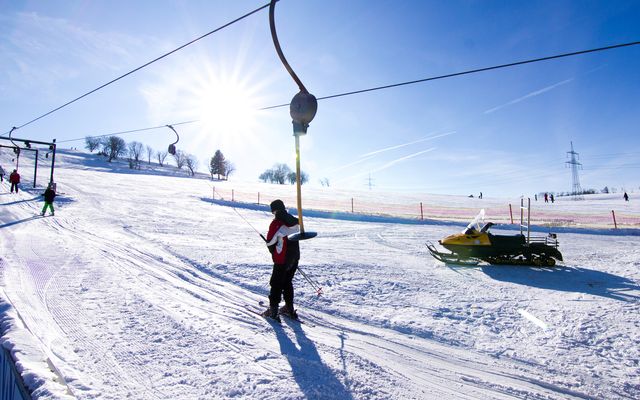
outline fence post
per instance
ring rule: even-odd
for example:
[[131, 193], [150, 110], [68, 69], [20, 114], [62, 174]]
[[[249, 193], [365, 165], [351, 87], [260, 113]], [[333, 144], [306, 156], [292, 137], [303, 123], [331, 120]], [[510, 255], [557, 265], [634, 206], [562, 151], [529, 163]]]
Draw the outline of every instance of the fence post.
[[212, 191], [212, 200], [215, 200], [215, 186], [213, 186]]
[[260, 205], [260, 192], [258, 192], [258, 200], [257, 204]]
[[234, 189], [232, 189], [232, 197], [231, 201], [234, 202], [235, 201], [234, 198]]
[[354, 213], [354, 200], [355, 199], [351, 198], [351, 212]]
[[424, 220], [423, 211], [423, 204], [424, 203], [420, 202], [420, 206], [421, 220]]
[[513, 219], [512, 207], [510, 203], [509, 205], [509, 209], [511, 224], [514, 224]]
[[611, 211], [612, 213], [614, 225], [614, 229], [617, 229], [617, 224], [615, 216], [615, 214], [614, 210]]

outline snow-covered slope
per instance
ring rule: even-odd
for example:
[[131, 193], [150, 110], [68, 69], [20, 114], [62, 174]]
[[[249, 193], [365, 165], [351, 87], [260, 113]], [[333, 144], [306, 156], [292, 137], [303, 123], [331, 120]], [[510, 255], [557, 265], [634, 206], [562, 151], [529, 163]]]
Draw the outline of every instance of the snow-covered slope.
[[[302, 270], [324, 288], [321, 296], [298, 274], [295, 281], [298, 310], [305, 323], [271, 324], [246, 309], [267, 298], [271, 257], [252, 226], [264, 232], [271, 219], [270, 213], [253, 206], [235, 208], [211, 202], [212, 182], [179, 174], [169, 177], [160, 167], [152, 174], [131, 172], [124, 163], [110, 165], [92, 156], [69, 152], [60, 155], [56, 175], [59, 193], [55, 217], [35, 217], [42, 205], [40, 190], [9, 194], [7, 182], [0, 184], [0, 281], [5, 348], [10, 346], [37, 400], [73, 396], [82, 399], [209, 399], [226, 398], [429, 399], [433, 398], [494, 399], [640, 398], [640, 242], [634, 230], [619, 234], [595, 230], [562, 232], [559, 238], [566, 263], [553, 269], [501, 266], [460, 267], [444, 265], [429, 257], [424, 244], [461, 229], [450, 223], [409, 224], [306, 217], [305, 229], [319, 232], [317, 239], [301, 242]], [[557, 202], [557, 207], [577, 207], [573, 202]], [[359, 193], [375, 203], [375, 192]], [[274, 192], [295, 190], [290, 186], [273, 188]], [[230, 189], [232, 184], [216, 182], [217, 187]]]

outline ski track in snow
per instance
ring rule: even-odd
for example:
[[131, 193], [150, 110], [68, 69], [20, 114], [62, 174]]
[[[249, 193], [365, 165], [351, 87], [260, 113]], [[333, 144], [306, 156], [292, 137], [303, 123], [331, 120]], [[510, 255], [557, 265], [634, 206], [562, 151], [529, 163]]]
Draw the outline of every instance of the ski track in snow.
[[[566, 265], [553, 269], [501, 266], [461, 267], [441, 264], [430, 258], [424, 245], [459, 229], [448, 224], [422, 226], [306, 218], [304, 223], [321, 233], [315, 240], [302, 242], [301, 268], [324, 288], [320, 298], [298, 273], [295, 282], [299, 314], [310, 323], [285, 322], [275, 326], [245, 308], [267, 298], [271, 265], [269, 255], [256, 233], [231, 209], [203, 201], [201, 195], [210, 191], [207, 181], [172, 177], [98, 171], [66, 162], [63, 152], [57, 182], [66, 194], [56, 205], [57, 217], [33, 218], [42, 206], [34, 191], [2, 196], [0, 285], [73, 395], [81, 399], [339, 398], [343, 399], [430, 398], [495, 399], [640, 398], [640, 338], [637, 333], [640, 308], [640, 245], [635, 237], [569, 233], [559, 236]], [[271, 217], [265, 212], [239, 209], [240, 214], [260, 230], [266, 230]]]

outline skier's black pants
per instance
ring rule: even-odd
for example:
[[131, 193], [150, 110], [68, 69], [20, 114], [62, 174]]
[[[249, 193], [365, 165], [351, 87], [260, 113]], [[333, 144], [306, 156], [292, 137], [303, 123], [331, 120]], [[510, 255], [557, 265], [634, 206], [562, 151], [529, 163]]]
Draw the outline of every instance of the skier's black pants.
[[285, 304], [293, 310], [293, 306], [294, 290], [292, 281], [298, 266], [298, 261], [293, 261], [288, 264], [274, 264], [270, 283], [271, 289], [269, 297], [271, 309], [277, 308], [280, 302], [282, 297], [284, 297]]
[[15, 193], [18, 193], [18, 184], [16, 183], [11, 183], [11, 193], [13, 193], [14, 192], [14, 188], [15, 188]]

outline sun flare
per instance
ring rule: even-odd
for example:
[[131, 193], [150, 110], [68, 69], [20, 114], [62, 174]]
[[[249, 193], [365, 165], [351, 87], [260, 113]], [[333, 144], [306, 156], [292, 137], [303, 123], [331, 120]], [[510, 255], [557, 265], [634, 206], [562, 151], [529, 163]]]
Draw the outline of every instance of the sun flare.
[[207, 131], [219, 136], [242, 136], [247, 134], [255, 124], [256, 120], [257, 105], [255, 103], [251, 92], [240, 82], [231, 80], [223, 81], [211, 82], [198, 93], [199, 98], [195, 100], [199, 105], [198, 112], [200, 120]]

